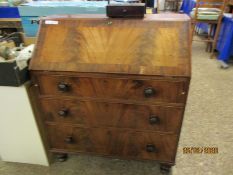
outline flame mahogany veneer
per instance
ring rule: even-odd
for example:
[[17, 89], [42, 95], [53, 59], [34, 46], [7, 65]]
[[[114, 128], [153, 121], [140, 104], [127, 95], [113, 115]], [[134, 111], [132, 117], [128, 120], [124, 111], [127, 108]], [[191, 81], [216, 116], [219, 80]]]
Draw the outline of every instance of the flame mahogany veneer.
[[55, 16], [43, 18], [40, 24], [39, 36], [30, 66], [33, 88], [37, 103], [37, 109], [42, 112], [36, 117], [49, 151], [56, 153], [84, 153], [129, 159], [148, 160], [156, 160], [162, 164], [162, 169], [166, 171], [166, 166], [174, 165], [175, 159], [191, 75], [190, 46], [190, 22], [187, 16], [179, 14], [159, 14], [155, 15], [146, 15], [144, 19], [112, 19], [102, 15]]

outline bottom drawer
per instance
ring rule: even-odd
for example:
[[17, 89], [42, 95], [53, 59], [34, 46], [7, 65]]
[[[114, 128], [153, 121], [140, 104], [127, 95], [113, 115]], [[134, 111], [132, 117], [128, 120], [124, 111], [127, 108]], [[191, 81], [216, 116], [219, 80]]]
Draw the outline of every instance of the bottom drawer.
[[176, 135], [164, 134], [153, 133], [147, 132], [139, 132], [131, 130], [120, 129], [96, 128], [85, 128], [68, 126], [54, 125], [47, 125], [49, 133], [49, 137], [50, 147], [53, 150], [59, 150], [71, 152], [83, 152], [92, 153], [111, 156], [116, 156], [124, 158], [139, 159], [157, 160], [165, 162], [173, 162], [175, 158], [176, 148], [178, 139]]

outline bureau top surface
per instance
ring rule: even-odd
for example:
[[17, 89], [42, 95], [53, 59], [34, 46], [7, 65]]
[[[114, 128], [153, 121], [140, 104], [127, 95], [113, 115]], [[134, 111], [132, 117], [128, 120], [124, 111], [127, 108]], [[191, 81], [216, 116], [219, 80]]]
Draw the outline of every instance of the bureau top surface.
[[30, 70], [62, 71], [75, 72], [102, 73], [133, 74], [140, 75], [179, 76], [189, 77], [191, 73], [190, 62], [190, 22], [188, 16], [180, 14], [156, 14], [152, 15], [146, 15], [144, 19], [124, 19], [108, 18], [104, 15], [68, 15], [48, 17], [41, 19], [40, 30], [35, 50], [30, 65]]

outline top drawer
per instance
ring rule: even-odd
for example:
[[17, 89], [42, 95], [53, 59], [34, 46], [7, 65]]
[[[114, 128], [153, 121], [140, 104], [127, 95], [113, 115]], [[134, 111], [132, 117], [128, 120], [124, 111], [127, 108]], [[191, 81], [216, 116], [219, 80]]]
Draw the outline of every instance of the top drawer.
[[94, 77], [96, 78], [88, 77], [73, 77], [53, 75], [40, 75], [38, 78], [40, 94], [45, 95], [62, 95], [76, 97], [86, 97], [106, 99], [135, 100], [140, 101], [159, 102], [180, 103], [184, 103], [186, 98], [187, 88], [187, 83], [183, 80], [176, 80], [178, 81], [170, 80], [164, 80], [160, 79], [156, 80], [142, 80], [138, 79], [116, 78], [110, 78]]

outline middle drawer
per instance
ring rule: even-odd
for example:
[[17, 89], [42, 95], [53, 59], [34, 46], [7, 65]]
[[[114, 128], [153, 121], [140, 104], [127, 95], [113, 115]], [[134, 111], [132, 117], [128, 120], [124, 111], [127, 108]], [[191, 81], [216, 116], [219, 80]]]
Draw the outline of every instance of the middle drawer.
[[100, 102], [90, 101], [66, 100], [58, 98], [59, 99], [41, 99], [41, 103], [44, 114], [43, 117], [45, 122], [58, 122], [74, 124], [82, 125], [90, 127], [106, 127], [129, 128], [141, 130], [148, 130], [174, 133], [178, 133], [182, 121], [183, 107], [171, 107], [151, 105], [142, 105], [128, 104], [114, 103]]

